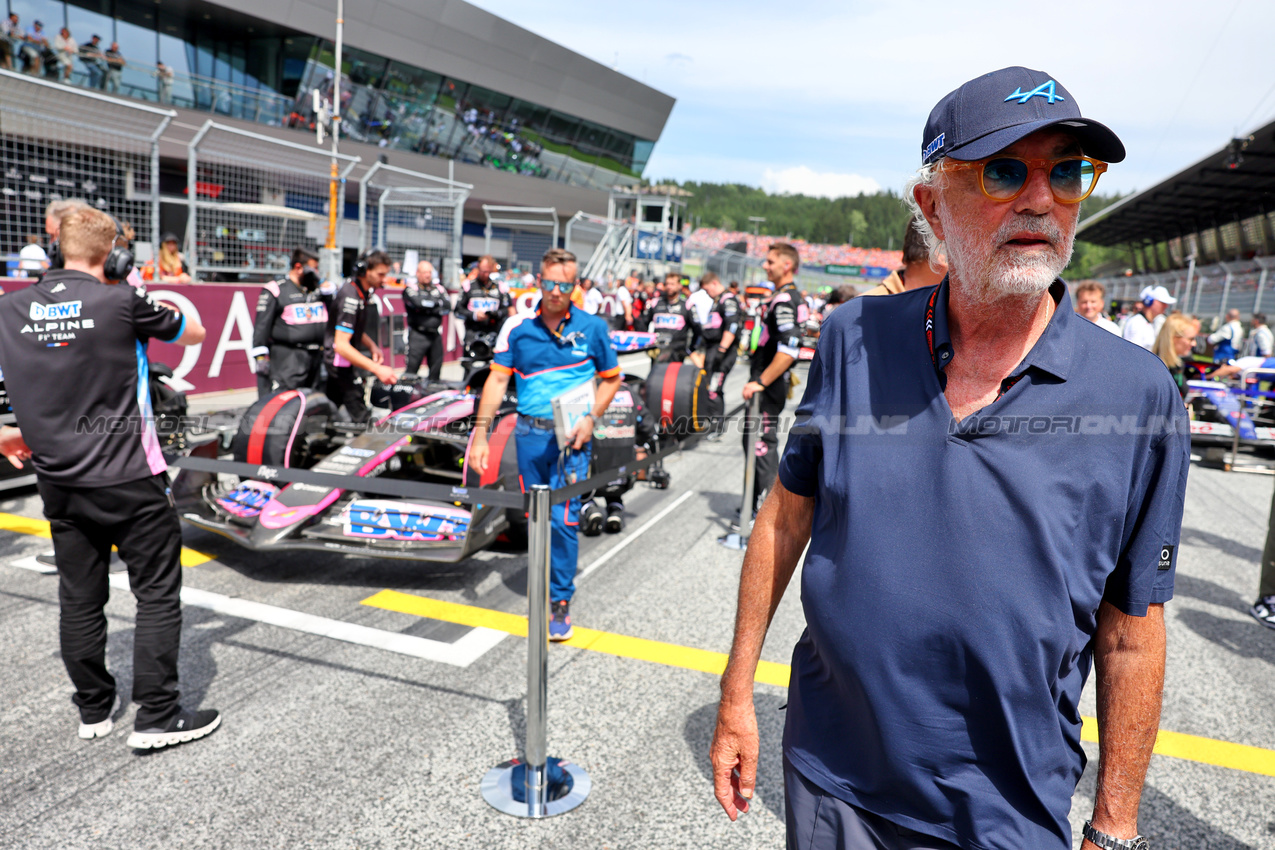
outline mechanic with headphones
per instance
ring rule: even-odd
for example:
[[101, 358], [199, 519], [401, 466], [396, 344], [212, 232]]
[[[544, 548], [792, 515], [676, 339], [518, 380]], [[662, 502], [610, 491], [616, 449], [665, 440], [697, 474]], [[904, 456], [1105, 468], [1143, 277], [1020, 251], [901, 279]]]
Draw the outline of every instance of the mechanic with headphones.
[[[513, 313], [511, 297], [491, 276], [496, 272], [498, 267], [494, 258], [488, 255], [479, 258], [474, 279], [464, 283], [454, 311], [455, 316], [463, 322], [465, 330], [464, 352], [467, 358], [473, 352], [476, 339], [483, 336], [489, 337], [493, 343], [503, 323]], [[490, 352], [478, 351], [479, 356], [474, 359], [490, 359]]]
[[[324, 360], [327, 370], [326, 395], [336, 406], [344, 406], [353, 422], [365, 422], [371, 412], [365, 403], [362, 382], [355, 368], [370, 372], [386, 385], [396, 384], [396, 374], [385, 362], [380, 348], [365, 331], [370, 297], [385, 279], [391, 264], [390, 257], [384, 251], [375, 250], [363, 256], [355, 265], [354, 277], [344, 283], [334, 296], [327, 320], [324, 342]], [[370, 353], [370, 357], [356, 350], [355, 341], [359, 341]]]
[[111, 733], [117, 684], [106, 668], [108, 578], [112, 545], [119, 549], [137, 605], [133, 648], [132, 699], [138, 706], [128, 746], [147, 750], [201, 738], [217, 727], [221, 717], [215, 710], [191, 711], [179, 705], [178, 658], [181, 633], [181, 532], [151, 411], [146, 346], [150, 338], [186, 346], [203, 342], [205, 329], [176, 310], [151, 300], [142, 289], [114, 284], [126, 279], [134, 261], [130, 251], [115, 244], [120, 226], [105, 212], [81, 205], [61, 217], [59, 239], [65, 268], [49, 271], [39, 283], [0, 299], [0, 357], [13, 410], [30, 452], [53, 543], [59, 582], [61, 655], [76, 692], [72, 699], [80, 714], [79, 738], [91, 739]]
[[297, 246], [292, 253], [290, 270], [286, 277], [265, 284], [258, 298], [251, 353], [260, 398], [278, 391], [316, 387], [318, 379], [329, 312], [319, 293], [318, 257], [306, 248]]

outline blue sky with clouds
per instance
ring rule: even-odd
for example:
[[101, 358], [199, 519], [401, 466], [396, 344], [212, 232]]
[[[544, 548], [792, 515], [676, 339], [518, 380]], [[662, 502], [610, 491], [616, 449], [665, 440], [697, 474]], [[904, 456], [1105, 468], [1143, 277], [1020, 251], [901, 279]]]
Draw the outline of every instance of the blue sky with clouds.
[[678, 100], [645, 174], [650, 178], [733, 182], [829, 196], [898, 187], [917, 164], [925, 118], [936, 101], [968, 78], [1009, 65], [1024, 65], [1049, 72], [1073, 94], [1085, 114], [1112, 127], [1123, 139], [1130, 156], [1103, 176], [1102, 191], [1143, 189], [1224, 145], [1236, 131], [1248, 132], [1275, 117], [1275, 62], [1271, 61], [1275, 13], [1273, 0], [1216, 0], [1210, 3], [1175, 0], [1072, 0], [1064, 5], [974, 0], [956, 4], [895, 0], [891, 2], [680, 2], [653, 0], [638, 4], [537, 0], [471, 0], [487, 10], [674, 96]]

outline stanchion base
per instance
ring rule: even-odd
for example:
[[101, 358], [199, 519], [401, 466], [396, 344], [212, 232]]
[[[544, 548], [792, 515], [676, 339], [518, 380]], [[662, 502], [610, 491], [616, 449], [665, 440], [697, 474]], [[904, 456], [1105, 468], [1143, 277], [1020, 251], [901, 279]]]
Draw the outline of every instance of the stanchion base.
[[735, 550], [747, 550], [748, 539], [743, 537], [737, 532], [731, 532], [718, 538], [718, 543], [727, 548]]
[[481, 781], [480, 789], [484, 799], [489, 805], [506, 814], [527, 818], [550, 817], [571, 811], [584, 802], [591, 790], [591, 778], [581, 766], [550, 756], [546, 762], [547, 774], [552, 777], [556, 772], [554, 767], [561, 768], [562, 778], [557, 784], [550, 784], [543, 814], [538, 816], [532, 813], [530, 804], [525, 800], [525, 789], [520, 787], [515, 798], [514, 782], [522, 783], [524, 779], [523, 762], [519, 759], [514, 759], [501, 764], [488, 771]]

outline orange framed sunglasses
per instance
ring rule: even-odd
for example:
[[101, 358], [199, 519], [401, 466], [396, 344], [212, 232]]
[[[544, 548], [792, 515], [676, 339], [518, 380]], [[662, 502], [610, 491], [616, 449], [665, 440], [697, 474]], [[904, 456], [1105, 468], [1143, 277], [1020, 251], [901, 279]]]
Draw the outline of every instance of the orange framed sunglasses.
[[1020, 196], [1026, 187], [1031, 173], [1037, 170], [1045, 170], [1049, 178], [1049, 184], [1055, 200], [1061, 204], [1073, 204], [1081, 202], [1090, 195], [1096, 186], [1099, 176], [1107, 170], [1108, 163], [1090, 157], [1078, 156], [1033, 159], [1005, 156], [999, 156], [981, 160], [965, 161], [944, 159], [938, 167], [946, 172], [978, 169], [980, 189], [987, 198], [999, 202], [1009, 202]]

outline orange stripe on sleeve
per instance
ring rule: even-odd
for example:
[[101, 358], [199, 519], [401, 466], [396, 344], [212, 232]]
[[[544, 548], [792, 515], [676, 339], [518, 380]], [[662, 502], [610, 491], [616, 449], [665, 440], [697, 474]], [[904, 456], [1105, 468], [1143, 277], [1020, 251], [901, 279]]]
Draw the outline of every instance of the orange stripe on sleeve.
[[513, 374], [513, 369], [498, 363], [493, 362], [490, 366], [492, 371], [500, 374], [509, 375]]
[[598, 376], [601, 378], [607, 378], [619, 375], [621, 372], [620, 366], [616, 366], [611, 369], [602, 372], [598, 372]]

